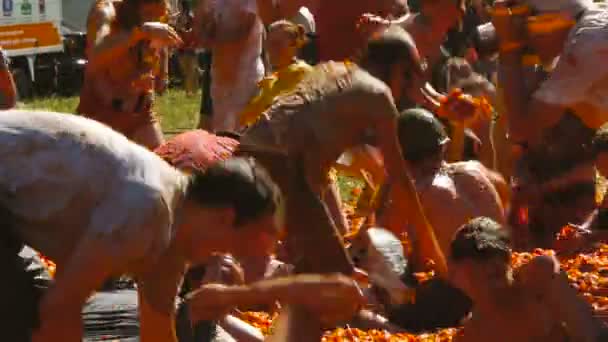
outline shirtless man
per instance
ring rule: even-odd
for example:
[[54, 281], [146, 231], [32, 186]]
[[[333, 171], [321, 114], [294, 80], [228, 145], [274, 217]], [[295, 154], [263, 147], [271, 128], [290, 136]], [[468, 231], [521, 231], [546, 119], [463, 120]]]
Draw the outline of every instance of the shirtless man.
[[0, 254], [4, 260], [2, 264], [4, 302], [8, 303], [9, 298], [36, 298], [18, 252], [24, 244], [30, 246], [56, 262], [58, 269], [53, 285], [43, 294], [39, 309], [39, 326], [36, 330], [36, 308], [30, 310], [31, 315], [15, 318], [11, 306], [3, 306], [0, 315], [3, 320], [21, 322], [28, 326], [10, 326], [18, 331], [4, 330], [8, 340], [18, 341], [34, 332], [34, 341], [82, 341], [80, 312], [88, 296], [111, 276], [129, 274], [137, 278], [140, 301], [141, 341], [174, 341], [174, 299], [188, 262], [202, 262], [211, 254], [219, 252], [241, 254], [265, 253], [274, 246], [279, 224], [274, 216], [280, 206], [278, 190], [265, 172], [252, 160], [235, 159], [217, 164], [203, 174], [195, 171], [191, 177], [172, 167], [156, 155], [102, 124], [79, 116], [44, 112], [9, 111], [0, 117], [0, 156], [1, 162], [0, 180], [3, 223]]
[[85, 73], [85, 78], [77, 112], [104, 123], [136, 142], [151, 149], [155, 148], [163, 142], [162, 130], [153, 113], [154, 91], [166, 85], [166, 48], [180, 44], [181, 40], [176, 32], [168, 25], [161, 22], [167, 14], [168, 8], [165, 0], [95, 0], [87, 21], [87, 54], [89, 61]]
[[[496, 177], [480, 163], [476, 161], [449, 163], [444, 160], [449, 139], [441, 123], [428, 111], [421, 109], [412, 109], [402, 113], [397, 120], [398, 134], [404, 158], [409, 166], [420, 201], [434, 231], [443, 255], [448, 253], [452, 236], [457, 229], [472, 218], [485, 215], [501, 222], [506, 221], [499, 189], [507, 189], [506, 181]], [[409, 330], [418, 331], [454, 326], [469, 312], [470, 302], [461, 292], [447, 284], [444, 279], [434, 279], [418, 286], [416, 302], [410, 305], [393, 306], [389, 311], [389, 318], [391, 322]], [[381, 224], [400, 229], [394, 233], [399, 234], [406, 230], [412, 241], [412, 259], [416, 268], [425, 258], [418, 255], [419, 250], [417, 230], [408, 231], [408, 219], [398, 212], [388, 211], [381, 214]], [[438, 315], [433, 308], [440, 304], [446, 308]], [[391, 195], [389, 189], [388, 194], [391, 201], [397, 202], [402, 200], [397, 196]]]
[[524, 341], [604, 341], [607, 335], [602, 335], [600, 323], [593, 317], [591, 308], [568, 283], [566, 276], [560, 272], [559, 263], [554, 257], [540, 256], [514, 271], [511, 267], [511, 247], [507, 232], [500, 224], [488, 218], [481, 217], [472, 220], [463, 226], [456, 232], [450, 246], [449, 268], [451, 282], [466, 293], [473, 300], [473, 310], [471, 318], [464, 326], [464, 336], [458, 337], [455, 341], [495, 341], [499, 342]]
[[212, 130], [217, 131], [236, 131], [239, 127], [239, 115], [255, 95], [258, 89], [258, 83], [264, 76], [264, 65], [261, 57], [264, 27], [258, 15], [256, 0], [224, 0], [222, 1], [200, 1], [195, 14], [193, 32], [199, 46], [210, 50], [213, 55], [213, 62], [211, 68], [211, 95], [213, 103]]
[[[472, 161], [449, 163], [445, 162], [445, 153], [449, 139], [441, 123], [428, 111], [421, 109], [413, 109], [402, 112], [398, 120], [398, 134], [404, 157], [410, 168], [416, 189], [426, 214], [435, 231], [440, 246], [444, 254], [448, 253], [451, 240], [454, 233], [461, 225], [478, 216], [487, 216], [500, 223], [505, 223], [505, 216], [501, 192], [507, 189], [507, 185], [505, 181], [491, 175], [489, 170], [477, 161]], [[498, 184], [493, 182], [498, 179]]]
[[[382, 152], [388, 175], [394, 182], [404, 201], [397, 203], [401, 212], [415, 223], [419, 233], [421, 254], [437, 262], [439, 273], [445, 274], [445, 265], [431, 227], [425, 217], [409, 177], [396, 136], [396, 119], [398, 115], [393, 99], [406, 95], [401, 91], [411, 79], [412, 75], [421, 71], [415, 46], [407, 33], [398, 27], [368, 44], [368, 48], [360, 67], [350, 63], [328, 63], [317, 66], [313, 72], [302, 81], [294, 91], [280, 96], [258, 122], [245, 131], [241, 139], [240, 151], [254, 155], [269, 168], [270, 173], [284, 191], [287, 199], [287, 247], [297, 272], [314, 270], [339, 271], [350, 274], [353, 270], [337, 236], [335, 228], [318, 196], [322, 197], [328, 184], [327, 173], [329, 169], [346, 149], [365, 143], [373, 143]], [[295, 244], [297, 248], [289, 247], [290, 243]]]

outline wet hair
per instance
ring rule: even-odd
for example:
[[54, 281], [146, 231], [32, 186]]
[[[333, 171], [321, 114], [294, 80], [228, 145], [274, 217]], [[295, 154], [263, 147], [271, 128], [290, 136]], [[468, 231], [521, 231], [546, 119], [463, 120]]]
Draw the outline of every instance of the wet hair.
[[510, 237], [506, 229], [492, 219], [485, 217], [478, 217], [461, 226], [455, 233], [450, 246], [450, 256], [453, 261], [471, 260], [482, 261], [497, 257], [502, 259], [507, 263], [510, 257], [511, 249]]
[[126, 30], [130, 30], [142, 24], [139, 12], [141, 6], [151, 4], [165, 5], [168, 9], [169, 7], [167, 0], [124, 0], [117, 5], [116, 14], [116, 20], [121, 29]]
[[287, 33], [295, 44], [297, 48], [303, 47], [306, 43], [308, 39], [305, 29], [302, 25], [297, 24], [287, 20], [279, 20], [269, 25], [268, 30], [269, 33], [275, 31], [282, 31]]
[[216, 163], [203, 173], [195, 173], [192, 177], [186, 191], [186, 198], [204, 207], [233, 207], [236, 215], [235, 226], [246, 224], [268, 214], [273, 215], [278, 212], [282, 203], [281, 193], [277, 186], [272, 180], [266, 170], [252, 158], [234, 158]]
[[399, 27], [391, 27], [378, 37], [370, 39], [362, 56], [359, 61], [359, 65], [370, 72], [374, 72], [374, 76], [386, 82], [390, 81], [392, 71], [394, 66], [403, 63], [406, 67], [407, 71], [417, 74], [422, 74], [423, 70], [418, 52], [414, 41], [408, 32]]
[[592, 151], [595, 156], [599, 155], [600, 153], [604, 153], [608, 152], [608, 124], [604, 124], [597, 130], [593, 138], [592, 143]]

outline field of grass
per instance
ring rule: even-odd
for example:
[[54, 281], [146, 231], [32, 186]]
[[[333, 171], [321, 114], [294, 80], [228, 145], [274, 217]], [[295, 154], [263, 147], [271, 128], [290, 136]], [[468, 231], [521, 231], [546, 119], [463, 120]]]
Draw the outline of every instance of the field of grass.
[[[178, 131], [194, 128], [198, 123], [198, 116], [200, 104], [200, 94], [188, 98], [183, 90], [171, 89], [165, 94], [159, 97], [156, 106], [155, 110], [159, 115], [163, 129], [169, 136]], [[20, 108], [55, 111], [66, 113], [74, 113], [78, 104], [78, 96], [74, 97], [48, 97], [31, 99], [19, 104]]]

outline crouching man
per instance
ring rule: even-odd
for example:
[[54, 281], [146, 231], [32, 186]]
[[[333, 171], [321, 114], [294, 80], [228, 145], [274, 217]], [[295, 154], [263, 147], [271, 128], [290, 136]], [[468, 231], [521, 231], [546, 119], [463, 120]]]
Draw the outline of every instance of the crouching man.
[[[233, 159], [216, 164], [203, 173], [195, 172], [188, 176], [169, 165], [158, 156], [98, 122], [77, 116], [43, 112], [7, 111], [0, 119], [0, 205], [2, 216], [0, 252], [3, 262], [0, 270], [4, 276], [1, 294], [4, 305], [0, 311], [1, 322], [14, 322], [4, 328], [4, 336], [11, 341], [82, 341], [81, 309], [88, 296], [114, 275], [129, 274], [137, 280], [139, 293], [142, 341], [176, 341], [174, 329], [174, 300], [188, 262], [202, 262], [213, 253], [265, 253], [274, 246], [279, 224], [275, 216], [280, 205], [280, 193], [266, 172], [252, 159]], [[59, 268], [53, 283], [48, 289], [37, 288], [18, 254], [23, 245], [31, 246], [56, 262]], [[11, 303], [36, 297], [39, 293], [42, 297], [16, 318]]]

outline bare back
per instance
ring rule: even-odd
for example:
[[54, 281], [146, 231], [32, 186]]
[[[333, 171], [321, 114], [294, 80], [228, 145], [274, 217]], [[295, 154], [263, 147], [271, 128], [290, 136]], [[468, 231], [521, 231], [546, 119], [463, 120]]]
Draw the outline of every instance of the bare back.
[[445, 164], [437, 174], [426, 179], [415, 180], [415, 183], [423, 206], [431, 224], [434, 228], [441, 248], [444, 253], [448, 253], [453, 234], [461, 225], [476, 217], [482, 216], [491, 218], [499, 222], [505, 222], [504, 212], [498, 192], [488, 177], [484, 173], [484, 168], [480, 163], [471, 161], [449, 164]]
[[9, 111], [0, 117], [0, 186], [1, 191], [0, 204], [16, 219], [9, 228], [21, 241], [48, 256], [59, 264], [65, 264], [84, 237], [99, 239], [102, 243], [104, 250], [99, 252], [113, 257], [121, 265], [137, 262], [145, 256], [159, 254], [165, 249], [172, 235], [171, 229], [173, 205], [181, 187], [186, 185], [187, 177], [144, 148], [127, 140], [124, 136], [97, 122], [74, 115], [44, 112]]
[[382, 123], [395, 121], [397, 114], [389, 88], [383, 83], [355, 65], [330, 62], [316, 66], [314, 71], [302, 81], [295, 90], [276, 99], [274, 103], [262, 116], [260, 120], [247, 131], [241, 142], [245, 145], [255, 146], [260, 149], [285, 154], [308, 154], [313, 160], [306, 164], [318, 165], [325, 174], [333, 164], [346, 149], [362, 143], [366, 135], [374, 134]]

